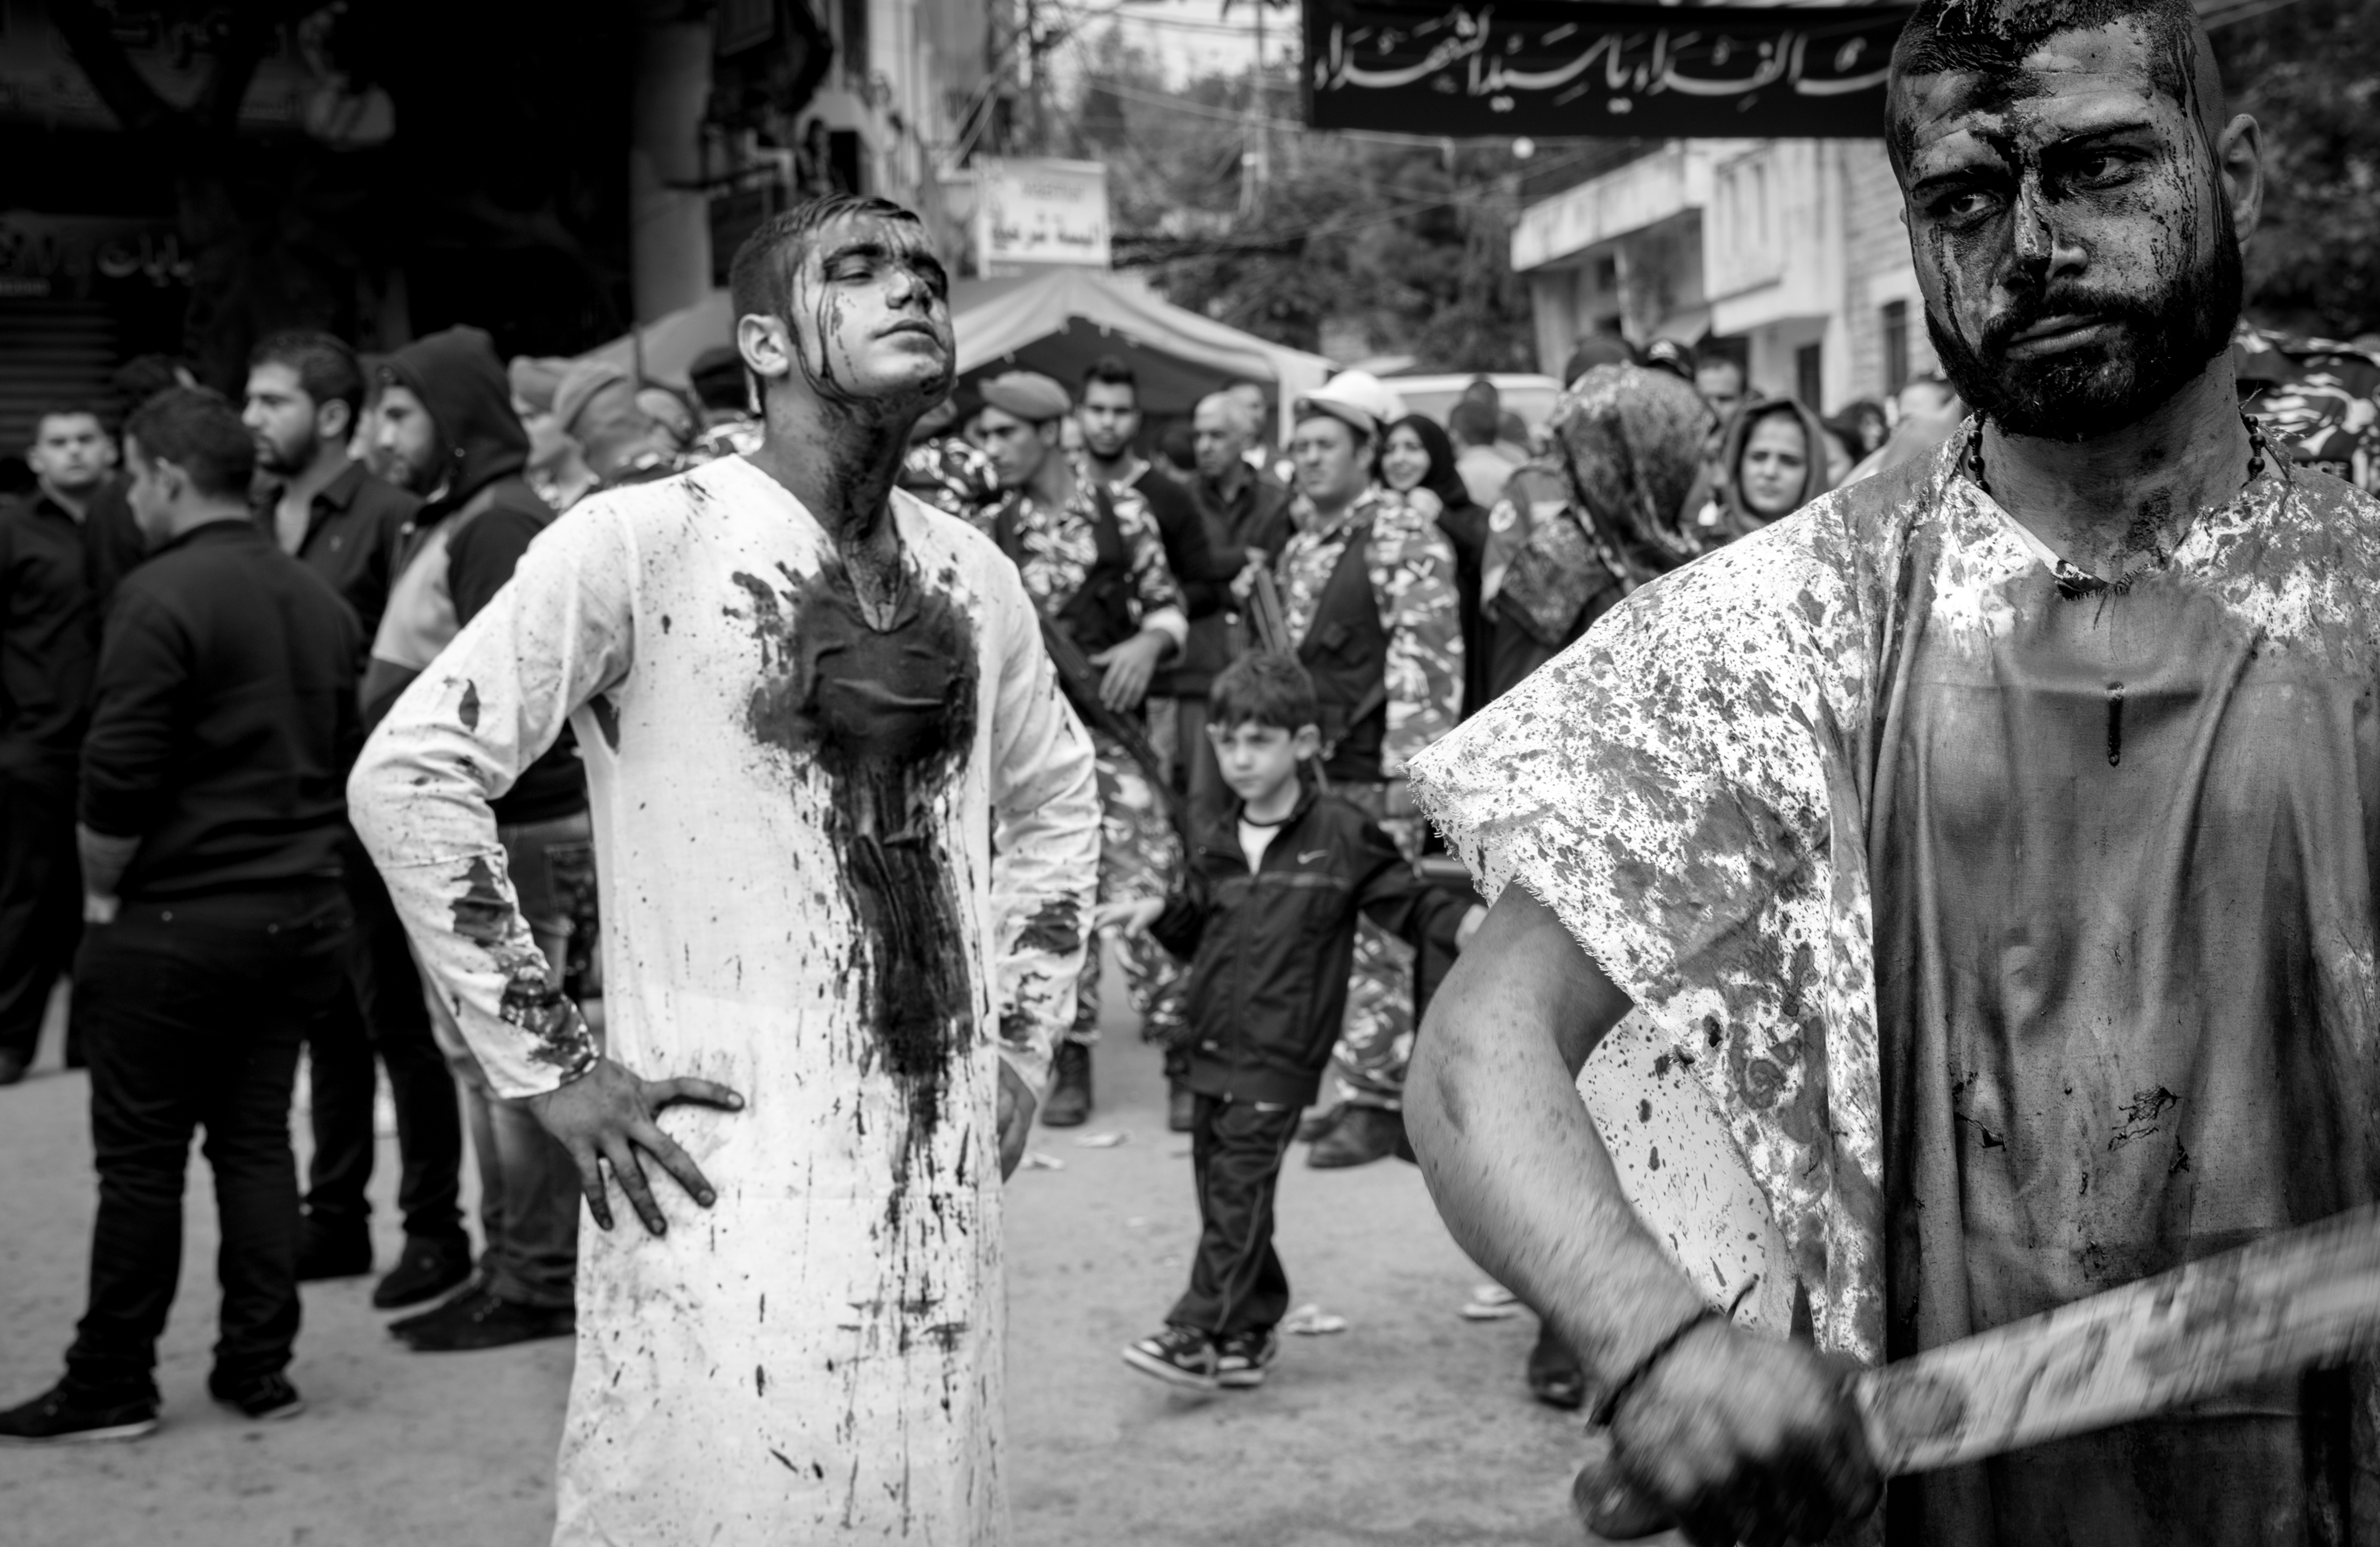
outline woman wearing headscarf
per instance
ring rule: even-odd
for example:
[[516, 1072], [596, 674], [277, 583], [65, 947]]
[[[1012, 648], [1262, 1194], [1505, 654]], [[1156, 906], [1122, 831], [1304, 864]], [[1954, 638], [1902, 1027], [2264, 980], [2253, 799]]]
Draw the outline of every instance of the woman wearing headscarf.
[[1621, 595], [1705, 552], [1706, 542], [1681, 524], [1682, 509], [1694, 481], [1713, 415], [1691, 384], [1670, 371], [1603, 364], [1583, 374], [1559, 402], [1548, 425], [1548, 451], [1514, 478], [1516, 491], [1532, 479], [1543, 485], [1548, 465], [1567, 500], [1559, 506], [1512, 492], [1491, 511], [1487, 567], [1493, 579], [1487, 604], [1490, 632], [1487, 698], [1506, 690], [1575, 640]]
[[1461, 635], [1464, 649], [1463, 700], [1459, 715], [1465, 717], [1487, 702], [1487, 637], [1481, 615], [1481, 561], [1487, 536], [1487, 513], [1471, 496], [1457, 470], [1450, 434], [1433, 420], [1415, 413], [1392, 422], [1382, 440], [1375, 475], [1387, 489], [1410, 499], [1422, 492], [1435, 498], [1435, 521], [1452, 545], [1456, 558], [1456, 585]]
[[1753, 398], [1741, 408], [1730, 426], [1722, 449], [1722, 534], [1727, 541], [1748, 535], [1807, 504], [1833, 487], [1827, 429], [1813, 410], [1793, 397]]

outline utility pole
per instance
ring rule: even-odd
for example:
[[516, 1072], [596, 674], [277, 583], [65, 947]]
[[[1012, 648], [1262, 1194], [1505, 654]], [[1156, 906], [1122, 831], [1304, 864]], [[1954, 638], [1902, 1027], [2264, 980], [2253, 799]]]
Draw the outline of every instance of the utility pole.
[[1249, 104], [1246, 113], [1242, 166], [1240, 214], [1246, 218], [1261, 211], [1269, 177], [1269, 131], [1265, 95], [1266, 0], [1252, 0], [1255, 20], [1256, 61], [1249, 83]]

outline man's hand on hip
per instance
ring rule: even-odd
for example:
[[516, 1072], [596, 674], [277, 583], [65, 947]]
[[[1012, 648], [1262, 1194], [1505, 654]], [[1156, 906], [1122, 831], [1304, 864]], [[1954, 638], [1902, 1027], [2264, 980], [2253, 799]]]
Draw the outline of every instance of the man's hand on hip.
[[714, 1082], [692, 1078], [647, 1081], [607, 1058], [600, 1058], [585, 1075], [555, 1090], [527, 1098], [524, 1104], [571, 1153], [594, 1219], [601, 1229], [612, 1229], [613, 1218], [600, 1162], [609, 1162], [613, 1175], [650, 1234], [664, 1235], [667, 1226], [638, 1156], [638, 1150], [652, 1157], [704, 1208], [715, 1202], [715, 1191], [692, 1159], [654, 1123], [656, 1114], [674, 1104], [693, 1103], [740, 1112], [745, 1101], [739, 1093]]
[[1038, 1102], [1025, 1079], [1003, 1059], [1000, 1066], [998, 1111], [1001, 1175], [1005, 1181], [1022, 1162]]
[[1623, 1398], [1612, 1419], [1613, 1460], [1645, 1504], [1668, 1516], [1697, 1547], [1819, 1541], [1842, 1524], [1864, 1517], [1881, 1498], [1882, 1484], [1840, 1375], [1807, 1346], [1749, 1334], [1715, 1320], [1692, 1329], [1652, 1366]]

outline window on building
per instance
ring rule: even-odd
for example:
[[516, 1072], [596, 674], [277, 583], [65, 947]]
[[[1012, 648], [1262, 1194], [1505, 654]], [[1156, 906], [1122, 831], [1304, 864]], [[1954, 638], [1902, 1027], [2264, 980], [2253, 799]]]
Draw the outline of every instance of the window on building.
[[1815, 410], [1822, 411], [1823, 374], [1822, 343], [1813, 343], [1797, 347], [1794, 357], [1796, 393], [1801, 401]]
[[1882, 309], [1882, 335], [1884, 385], [1888, 395], [1897, 395], [1910, 379], [1909, 321], [1907, 301], [1897, 299], [1885, 304]]

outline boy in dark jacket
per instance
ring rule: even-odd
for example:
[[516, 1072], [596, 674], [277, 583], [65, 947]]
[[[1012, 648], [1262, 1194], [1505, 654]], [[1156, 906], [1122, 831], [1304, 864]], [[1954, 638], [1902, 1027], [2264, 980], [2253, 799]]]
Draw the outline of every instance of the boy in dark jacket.
[[1439, 973], [1485, 910], [1425, 884], [1385, 832], [1354, 805], [1318, 791], [1301, 771], [1319, 751], [1318, 711], [1311, 680], [1292, 657], [1257, 653], [1241, 658], [1213, 682], [1208, 729], [1235, 802], [1201, 832], [1183, 890], [1167, 898], [1121, 902], [1100, 911], [1099, 921], [1148, 932], [1173, 955], [1188, 960], [1189, 1088], [1195, 1096], [1192, 1155], [1204, 1229], [1187, 1289], [1160, 1332], [1125, 1348], [1125, 1362], [1162, 1380], [1200, 1389], [1259, 1385], [1279, 1347], [1275, 1327], [1290, 1306], [1289, 1284], [1272, 1245], [1274, 1192], [1302, 1109], [1314, 1101], [1343, 1015], [1357, 919], [1362, 914], [1416, 945], [1426, 982]]

